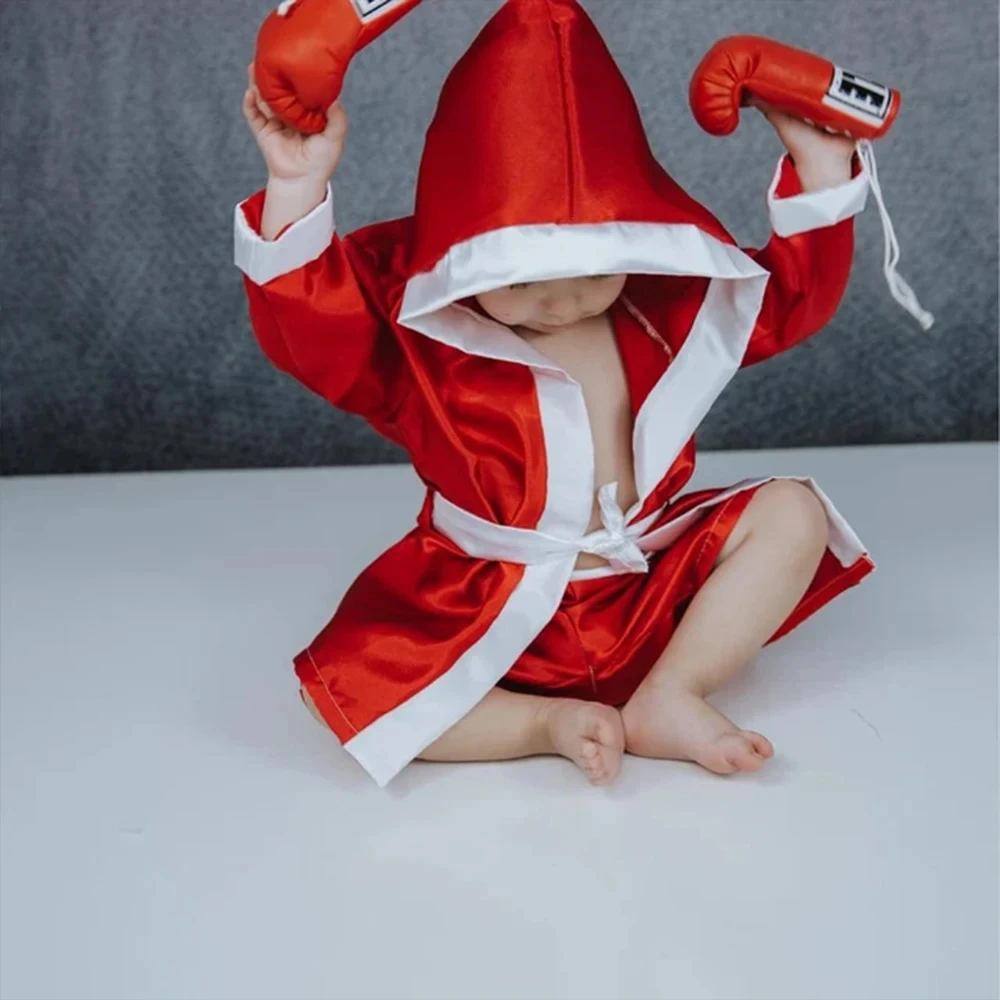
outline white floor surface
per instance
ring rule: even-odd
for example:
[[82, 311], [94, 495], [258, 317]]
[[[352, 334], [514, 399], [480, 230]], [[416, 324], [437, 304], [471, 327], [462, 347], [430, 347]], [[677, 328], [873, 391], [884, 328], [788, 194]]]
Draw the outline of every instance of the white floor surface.
[[729, 483], [754, 474], [813, 474], [872, 550], [880, 571], [761, 657], [717, 702], [737, 720], [770, 736], [779, 756], [759, 775], [720, 779], [691, 765], [629, 759], [616, 786], [597, 791], [565, 760], [545, 759], [485, 765], [414, 765], [382, 792], [300, 706], [289, 660], [325, 623], [354, 574], [412, 525], [422, 491], [408, 467], [9, 480], [0, 485], [0, 765], [2, 772], [0, 995], [6, 1000], [313, 1000], [717, 1000], [991, 1000], [997, 996], [997, 448], [980, 445], [703, 455], [697, 485]]

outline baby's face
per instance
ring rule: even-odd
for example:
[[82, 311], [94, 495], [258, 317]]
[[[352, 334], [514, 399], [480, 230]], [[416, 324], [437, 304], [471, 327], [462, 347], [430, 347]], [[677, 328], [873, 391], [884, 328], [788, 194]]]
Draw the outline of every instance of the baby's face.
[[542, 281], [510, 286], [479, 294], [476, 300], [489, 316], [508, 327], [519, 327], [543, 334], [556, 332], [560, 329], [606, 312], [620, 296], [627, 280], [627, 275], [607, 275]]

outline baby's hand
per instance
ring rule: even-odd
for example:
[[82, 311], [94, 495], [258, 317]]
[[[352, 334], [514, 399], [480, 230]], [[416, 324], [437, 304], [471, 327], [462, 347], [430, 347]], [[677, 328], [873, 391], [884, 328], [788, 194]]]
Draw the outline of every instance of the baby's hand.
[[324, 183], [331, 178], [342, 156], [347, 128], [347, 115], [338, 101], [328, 110], [326, 128], [319, 134], [306, 135], [287, 126], [279, 120], [261, 98], [254, 81], [252, 63], [248, 69], [248, 87], [243, 97], [242, 110], [264, 158], [270, 178], [283, 181], [318, 180]]
[[819, 128], [753, 99], [751, 105], [758, 108], [775, 129], [792, 159], [804, 193], [816, 192], [844, 184], [851, 180], [856, 142], [848, 136], [830, 134]]
[[857, 143], [848, 136], [831, 134], [802, 120], [777, 110], [762, 102], [751, 100], [750, 104], [760, 110], [775, 129], [784, 146], [797, 164], [802, 161], [814, 161], [819, 158], [851, 162]]

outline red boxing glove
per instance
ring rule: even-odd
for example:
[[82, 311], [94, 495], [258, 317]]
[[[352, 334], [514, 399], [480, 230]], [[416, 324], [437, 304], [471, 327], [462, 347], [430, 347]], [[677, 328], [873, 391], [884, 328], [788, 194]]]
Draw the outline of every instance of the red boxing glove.
[[305, 133], [319, 133], [325, 127], [327, 111], [340, 94], [349, 63], [355, 53], [369, 44], [416, 6], [422, 0], [283, 0], [278, 9], [265, 20], [258, 35], [254, 65], [254, 77], [260, 95], [277, 116], [289, 125]]
[[740, 108], [746, 106], [751, 95], [781, 111], [831, 132], [841, 132], [859, 140], [880, 138], [889, 130], [898, 112], [901, 98], [899, 92], [845, 71], [819, 56], [766, 38], [754, 36], [733, 36], [717, 42], [697, 67], [691, 80], [689, 96], [694, 117], [702, 128], [714, 135], [728, 135], [737, 128]]
[[899, 92], [852, 74], [813, 54], [759, 36], [732, 36], [716, 43], [694, 71], [688, 95], [694, 116], [703, 129], [716, 136], [728, 135], [738, 127], [740, 108], [747, 106], [752, 98], [828, 132], [839, 132], [857, 140], [857, 150], [881, 216], [885, 238], [884, 273], [893, 298], [917, 319], [926, 331], [934, 322], [933, 316], [922, 308], [911, 288], [896, 271], [901, 251], [881, 192], [871, 141], [886, 134], [897, 116], [901, 99]]

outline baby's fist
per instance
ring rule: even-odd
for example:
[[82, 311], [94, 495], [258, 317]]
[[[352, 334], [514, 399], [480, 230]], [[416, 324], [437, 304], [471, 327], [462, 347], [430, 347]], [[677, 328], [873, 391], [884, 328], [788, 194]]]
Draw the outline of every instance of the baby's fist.
[[308, 136], [284, 124], [262, 100], [255, 84], [252, 65], [248, 69], [249, 83], [243, 99], [243, 113], [265, 160], [270, 177], [284, 181], [309, 180], [330, 180], [343, 154], [348, 122], [346, 112], [338, 102], [328, 109], [324, 131]]

